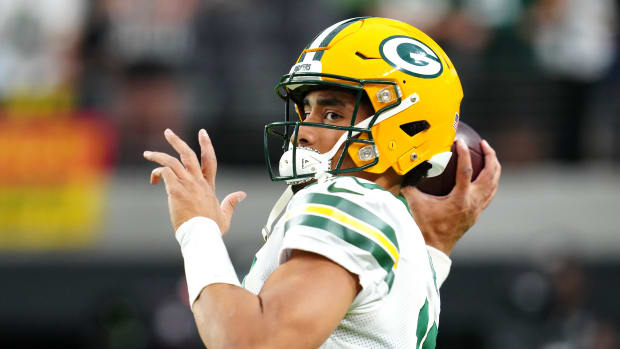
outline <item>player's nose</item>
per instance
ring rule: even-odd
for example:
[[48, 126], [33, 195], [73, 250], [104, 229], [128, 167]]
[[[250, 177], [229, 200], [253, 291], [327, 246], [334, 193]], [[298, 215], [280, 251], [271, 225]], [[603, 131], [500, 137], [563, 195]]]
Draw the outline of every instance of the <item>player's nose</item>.
[[309, 147], [313, 145], [315, 143], [316, 137], [312, 129], [316, 129], [316, 127], [308, 126], [301, 126], [299, 127], [298, 136], [298, 140], [297, 144], [300, 146], [305, 146]]
[[[298, 130], [298, 137], [297, 146], [305, 146], [310, 147], [315, 144], [318, 138], [317, 131], [320, 128], [313, 126], [304, 126], [304, 123], [317, 123], [316, 117], [313, 114], [315, 113], [310, 113], [302, 123]], [[294, 135], [292, 140], [290, 141], [294, 142]]]

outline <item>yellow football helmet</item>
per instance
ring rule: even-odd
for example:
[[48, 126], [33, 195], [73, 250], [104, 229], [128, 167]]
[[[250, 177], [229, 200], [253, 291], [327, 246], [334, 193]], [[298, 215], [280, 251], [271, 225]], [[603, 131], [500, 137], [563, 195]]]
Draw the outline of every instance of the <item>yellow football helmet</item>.
[[[430, 164], [427, 176], [436, 176], [443, 171], [451, 156], [450, 148], [455, 137], [463, 91], [457, 73], [449, 58], [436, 42], [415, 27], [399, 21], [385, 18], [362, 17], [344, 20], [325, 29], [304, 49], [290, 72], [282, 77], [275, 90], [287, 103], [285, 121], [268, 124], [265, 128], [265, 152], [267, 164], [272, 180], [285, 180], [290, 184], [305, 182], [323, 172], [335, 174], [360, 171], [382, 173], [391, 167], [402, 176], [425, 161]], [[300, 91], [329, 87], [345, 88], [355, 90], [357, 103], [350, 127], [345, 127], [304, 122], [304, 126], [324, 127], [346, 131], [330, 152], [323, 154], [297, 146], [297, 134], [303, 118], [303, 108], [293, 96]], [[271, 165], [267, 135], [279, 135], [284, 141], [284, 154], [280, 161], [279, 175], [275, 175]], [[367, 96], [374, 110], [374, 115], [358, 123], [355, 117], [360, 101]], [[356, 168], [340, 169], [345, 154], [349, 154]], [[299, 117], [291, 120], [288, 105], [292, 101]], [[330, 160], [343, 145], [344, 150], [334, 167]]]

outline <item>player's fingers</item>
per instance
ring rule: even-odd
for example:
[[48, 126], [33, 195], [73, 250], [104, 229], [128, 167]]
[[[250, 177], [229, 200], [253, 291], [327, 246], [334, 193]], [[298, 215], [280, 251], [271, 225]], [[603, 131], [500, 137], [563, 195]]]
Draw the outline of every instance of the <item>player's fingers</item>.
[[494, 186], [488, 196], [484, 198], [483, 204], [482, 205], [482, 209], [486, 209], [486, 207], [490, 204], [496, 193], [498, 188], [498, 186]]
[[501, 176], [501, 166], [493, 149], [485, 140], [481, 141], [481, 145], [484, 155], [485, 166], [474, 183], [477, 188], [477, 192], [481, 193], [482, 207], [484, 210], [490, 203], [498, 189], [500, 176]]
[[496, 159], [496, 153], [495, 151], [489, 144], [486, 140], [482, 140], [480, 143], [485, 159], [489, 157], [495, 157]]
[[177, 152], [179, 154], [181, 161], [184, 166], [192, 176], [199, 177], [201, 176], [200, 164], [199, 163], [195, 153], [187, 144], [170, 129], [167, 129], [163, 132], [166, 139]]
[[486, 140], [482, 140], [480, 143], [483, 153], [484, 158], [485, 168], [489, 168], [490, 170], [495, 171], [499, 164], [495, 150], [490, 146]]
[[471, 182], [472, 175], [473, 171], [471, 159], [468, 146], [462, 140], [458, 139], [456, 142], [456, 146], [458, 155], [456, 181], [453, 191], [458, 191], [463, 192], [467, 190]]
[[160, 179], [161, 179], [161, 175], [160, 170], [159, 172], [160, 167], [157, 168], [152, 170], [151, 174], [150, 175], [150, 184], [154, 184], [152, 185], [159, 183]]
[[187, 177], [187, 171], [183, 165], [181, 164], [179, 160], [173, 157], [168, 154], [159, 152], [146, 151], [142, 154], [146, 159], [157, 163], [163, 166], [171, 169], [178, 178], [183, 178]]
[[170, 168], [166, 167], [159, 167], [154, 169], [151, 173], [151, 184], [157, 184], [163, 177], [166, 190], [169, 194], [169, 187], [174, 183], [178, 182], [178, 178]]
[[205, 129], [201, 129], [199, 132], [199, 140], [201, 151], [201, 166], [202, 174], [209, 184], [214, 186], [217, 169], [217, 161], [214, 149], [210, 138]]
[[474, 182], [477, 185], [484, 186], [497, 185], [501, 174], [501, 166], [498, 160], [495, 152], [491, 146], [484, 140], [480, 143], [482, 148], [484, 156], [484, 167], [480, 173], [478, 177]]
[[226, 223], [226, 227], [227, 227], [238, 204], [239, 203], [246, 198], [247, 194], [243, 191], [239, 191], [230, 194], [225, 197], [222, 202], [220, 206]]

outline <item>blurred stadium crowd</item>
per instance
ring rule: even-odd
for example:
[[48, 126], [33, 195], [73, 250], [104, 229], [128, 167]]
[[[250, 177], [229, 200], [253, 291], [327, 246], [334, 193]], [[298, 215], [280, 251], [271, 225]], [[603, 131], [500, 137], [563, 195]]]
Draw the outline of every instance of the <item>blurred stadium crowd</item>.
[[[183, 302], [182, 266], [178, 259], [155, 262], [102, 260], [88, 264], [109, 201], [110, 179], [116, 176], [147, 176], [150, 165], [141, 158], [144, 149], [168, 149], [161, 132], [168, 127], [194, 143], [196, 130], [206, 127], [214, 142], [220, 164], [242, 170], [263, 165], [263, 126], [282, 117], [282, 105], [272, 90], [280, 76], [288, 71], [301, 49], [319, 30], [343, 18], [368, 15], [397, 18], [417, 26], [441, 43], [459, 71], [465, 94], [461, 116], [495, 147], [503, 164], [514, 167], [556, 163], [576, 168], [595, 162], [618, 167], [620, 160], [620, 0], [339, 0], [299, 1], [277, 0], [1, 0], [0, 9], [0, 278], [8, 287], [0, 291], [0, 348], [179, 348], [200, 347], [191, 316]], [[514, 264], [456, 266], [442, 294], [446, 303], [437, 348], [475, 348], [608, 349], [620, 347], [617, 268], [619, 264], [590, 265], [570, 256], [547, 263], [545, 268]], [[120, 234], [131, 234], [140, 227], [126, 221]], [[133, 298], [122, 293], [131, 287]], [[75, 287], [75, 279], [87, 280]], [[489, 285], [480, 291], [474, 285]]]

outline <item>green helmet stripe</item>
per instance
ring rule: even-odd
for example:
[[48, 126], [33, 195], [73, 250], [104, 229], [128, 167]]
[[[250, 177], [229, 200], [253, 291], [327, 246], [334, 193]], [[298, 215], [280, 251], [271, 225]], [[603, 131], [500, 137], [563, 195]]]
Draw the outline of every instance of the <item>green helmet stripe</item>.
[[[352, 24], [358, 21], [370, 17], [356, 17], [358, 18], [353, 18], [343, 23], [333, 30], [321, 43], [319, 47], [324, 47], [328, 46], [335, 36], [347, 27]], [[325, 51], [318, 51], [315, 55], [314, 60], [316, 61], [320, 61]]]
[[[298, 61], [301, 62], [305, 59], [306, 53], [303, 53], [299, 59]], [[311, 43], [308, 43], [304, 49], [305, 50], [309, 48]], [[316, 38], [316, 36], [314, 40], [313, 38], [313, 42]]]
[[[309, 48], [314, 49], [328, 46], [335, 36], [351, 24], [363, 19], [370, 18], [368, 17], [357, 17], [346, 20], [340, 22], [328, 28], [317, 36], [313, 40], [306, 48], [307, 49]], [[309, 52], [303, 53], [298, 62], [320, 61], [323, 55], [324, 51], [317, 51], [315, 52]]]

